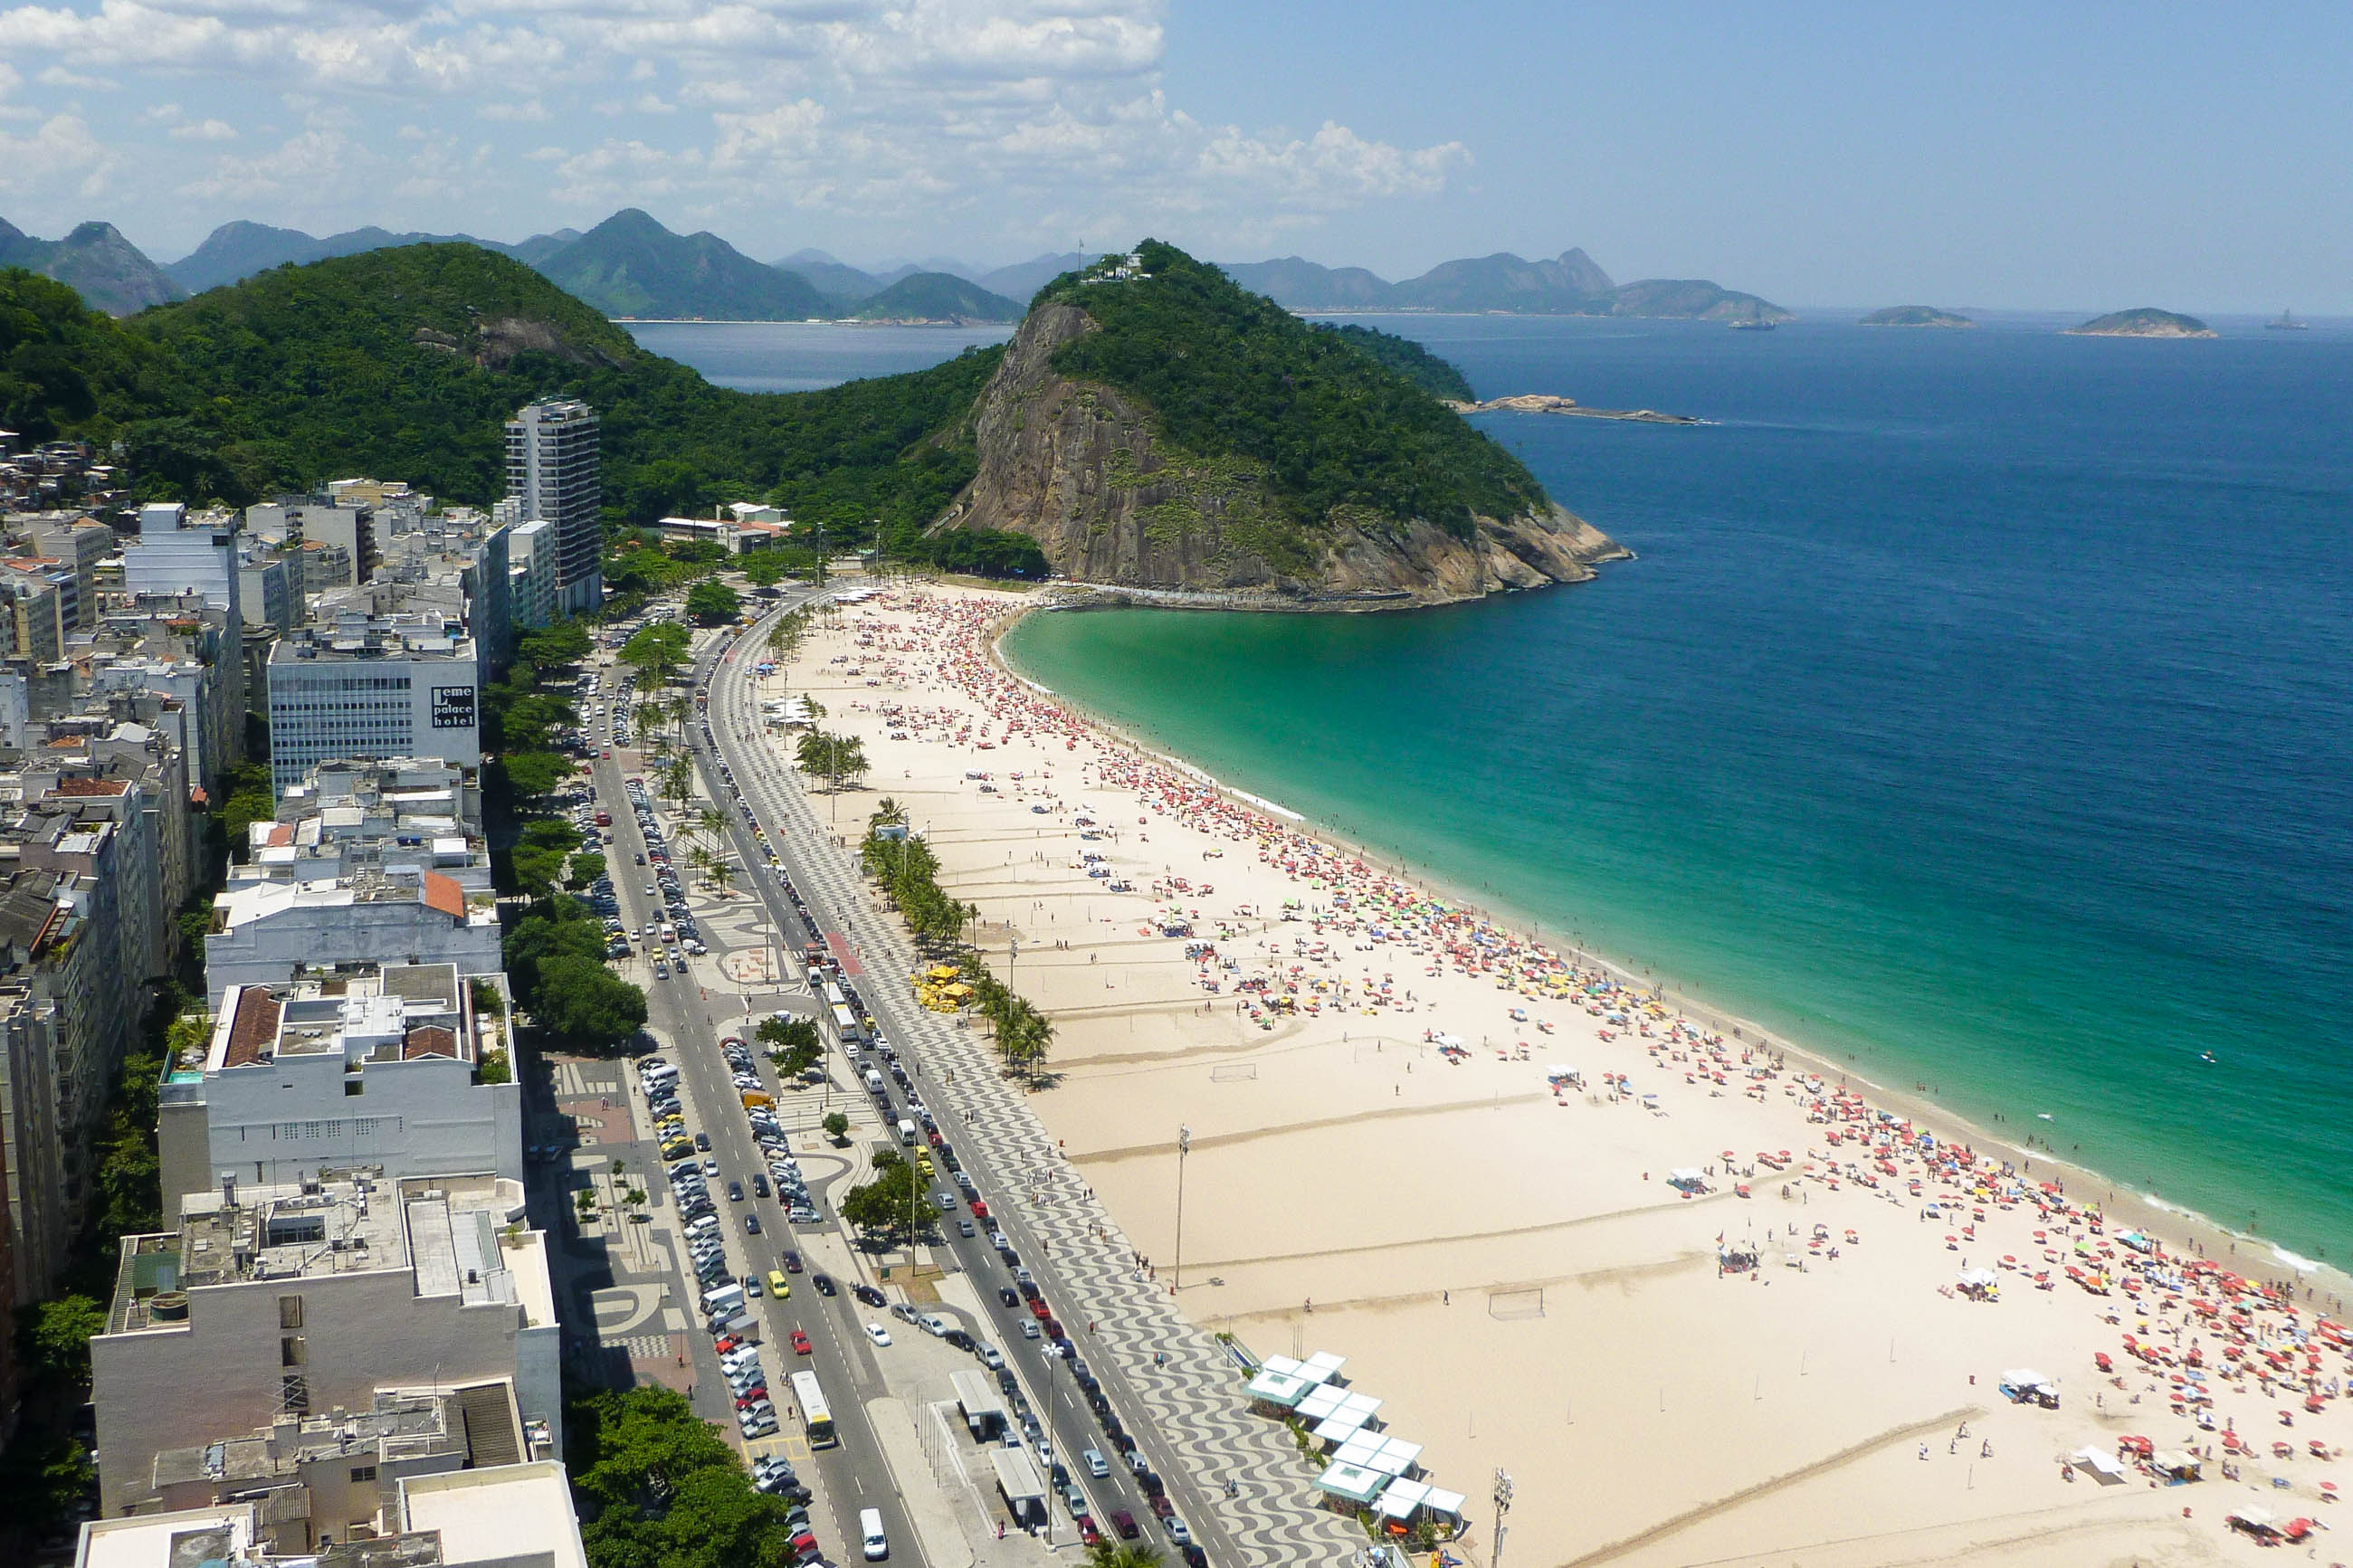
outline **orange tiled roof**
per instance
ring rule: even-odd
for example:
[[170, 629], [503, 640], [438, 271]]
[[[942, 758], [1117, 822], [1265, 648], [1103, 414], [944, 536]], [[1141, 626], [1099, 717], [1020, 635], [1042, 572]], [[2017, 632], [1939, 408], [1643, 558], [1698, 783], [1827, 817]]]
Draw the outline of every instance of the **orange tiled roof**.
[[448, 915], [454, 920], [463, 920], [465, 913], [465, 901], [463, 889], [456, 880], [445, 875], [428, 871], [423, 877], [423, 901], [428, 907]]

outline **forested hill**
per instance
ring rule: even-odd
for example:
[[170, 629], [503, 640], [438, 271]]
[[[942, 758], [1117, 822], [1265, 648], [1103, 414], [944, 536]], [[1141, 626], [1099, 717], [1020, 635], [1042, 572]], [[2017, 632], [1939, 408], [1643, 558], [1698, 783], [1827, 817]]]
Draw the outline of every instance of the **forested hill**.
[[1052, 567], [1080, 582], [1181, 592], [1224, 604], [1342, 608], [1443, 602], [1592, 576], [1591, 563], [1623, 552], [1604, 535], [1553, 504], [1518, 460], [1438, 400], [1469, 392], [1458, 371], [1417, 345], [1361, 328], [1317, 328], [1172, 247], [1147, 240], [1137, 251], [1060, 277], [1039, 291], [967, 425], [979, 468], [944, 528], [1019, 532], [1033, 538]]
[[1441, 405], [1426, 384], [1443, 361], [1383, 333], [1322, 331], [1173, 247], [1148, 241], [1139, 249], [1146, 279], [1091, 281], [1087, 273], [1066, 274], [1038, 297], [1077, 306], [1096, 327], [1056, 351], [1053, 366], [1067, 376], [1099, 381], [1139, 397], [1153, 410], [1169, 441], [1201, 457], [1239, 457], [1264, 465], [1271, 485], [1303, 521], [1353, 505], [1400, 521], [1423, 519], [1465, 538], [1473, 514], [1503, 519], [1546, 507], [1543, 490], [1514, 457]]
[[751, 495], [776, 497], [803, 518], [841, 527], [881, 517], [895, 533], [917, 530], [951, 500], [973, 469], [969, 449], [925, 439], [961, 417], [995, 365], [998, 350], [976, 351], [928, 371], [805, 394], [758, 395], [713, 387], [691, 369], [639, 350], [627, 333], [526, 266], [470, 244], [404, 247], [272, 270], [119, 323], [87, 309], [63, 286], [22, 271], [0, 272], [0, 398], [9, 426], [33, 440], [60, 435], [123, 440], [144, 494], [237, 503], [357, 471], [400, 478], [453, 501], [489, 502], [503, 493], [503, 423], [524, 401], [551, 395], [585, 396], [603, 416], [607, 519], [630, 524]]

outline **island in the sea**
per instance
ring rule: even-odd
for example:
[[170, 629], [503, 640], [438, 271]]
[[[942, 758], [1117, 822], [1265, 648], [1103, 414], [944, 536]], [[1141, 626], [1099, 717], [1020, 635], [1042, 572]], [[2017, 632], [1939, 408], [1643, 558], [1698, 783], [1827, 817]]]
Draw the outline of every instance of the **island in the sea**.
[[1621, 421], [1681, 425], [1697, 425], [1710, 423], [1694, 416], [1664, 413], [1647, 409], [1630, 410], [1587, 407], [1561, 395], [1528, 394], [1504, 396], [1481, 401], [1445, 399], [1445, 405], [1462, 415], [1496, 412], [1553, 414]]
[[1947, 329], [1975, 329], [1978, 323], [1967, 316], [1923, 305], [1909, 305], [1881, 309], [1862, 318], [1860, 324], [1867, 326]]
[[2183, 314], [2146, 307], [2105, 314], [2067, 331], [2067, 335], [2092, 335], [2181, 339], [2218, 337], [2217, 333], [2201, 320]]

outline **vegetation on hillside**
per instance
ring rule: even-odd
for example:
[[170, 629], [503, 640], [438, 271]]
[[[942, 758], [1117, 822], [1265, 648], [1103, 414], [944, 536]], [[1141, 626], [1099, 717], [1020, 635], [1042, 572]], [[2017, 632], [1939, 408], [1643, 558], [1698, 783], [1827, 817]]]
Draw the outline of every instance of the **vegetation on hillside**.
[[1149, 279], [1091, 283], [1067, 273], [1040, 294], [1083, 309], [1102, 327], [1058, 349], [1052, 363], [1064, 375], [1107, 384], [1149, 405], [1172, 445], [1201, 457], [1243, 458], [1261, 468], [1274, 497], [1297, 524], [1314, 527], [1338, 513], [1367, 524], [1423, 519], [1461, 538], [1472, 533], [1473, 515], [1511, 517], [1548, 504], [1539, 485], [1507, 451], [1446, 409], [1423, 388], [1341, 332], [1318, 331], [1171, 246], [1147, 240], [1139, 248]]
[[861, 318], [882, 320], [959, 320], [1008, 322], [1019, 321], [1025, 310], [1021, 304], [951, 273], [920, 272], [902, 278], [864, 300], [855, 313]]
[[884, 537], [913, 542], [974, 472], [970, 448], [932, 438], [967, 410], [1002, 351], [976, 348], [930, 370], [803, 394], [754, 395], [712, 386], [691, 369], [640, 350], [624, 331], [522, 264], [472, 245], [432, 243], [274, 269], [121, 323], [88, 310], [64, 287], [24, 272], [0, 272], [0, 411], [26, 437], [122, 438], [144, 495], [239, 504], [353, 471], [398, 477], [449, 500], [487, 503], [504, 493], [503, 423], [521, 404], [546, 395], [585, 397], [602, 418], [606, 518], [617, 528], [751, 496], [773, 499], [846, 548]]
[[1463, 402], [1477, 401], [1472, 389], [1458, 367], [1414, 341], [1354, 323], [1314, 323], [1314, 330], [1335, 333], [1344, 341], [1370, 355], [1385, 367], [1407, 379], [1435, 398]]

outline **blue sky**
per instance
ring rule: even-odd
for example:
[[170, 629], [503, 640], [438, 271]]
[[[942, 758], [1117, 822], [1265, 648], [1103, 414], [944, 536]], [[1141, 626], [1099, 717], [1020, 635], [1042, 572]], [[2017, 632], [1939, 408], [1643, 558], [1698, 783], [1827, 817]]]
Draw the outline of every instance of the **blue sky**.
[[1452, 256], [1585, 247], [1616, 277], [1703, 276], [1791, 303], [2353, 311], [2352, 7], [2182, 6], [1774, 6], [1070, 0], [0, 0], [0, 215], [38, 235], [103, 216], [164, 259], [234, 216], [325, 232], [366, 223], [514, 238], [640, 205], [676, 228], [709, 227], [765, 259], [814, 245], [854, 261], [945, 254], [986, 263], [1155, 234], [1221, 260], [1293, 254], [1404, 277]]

